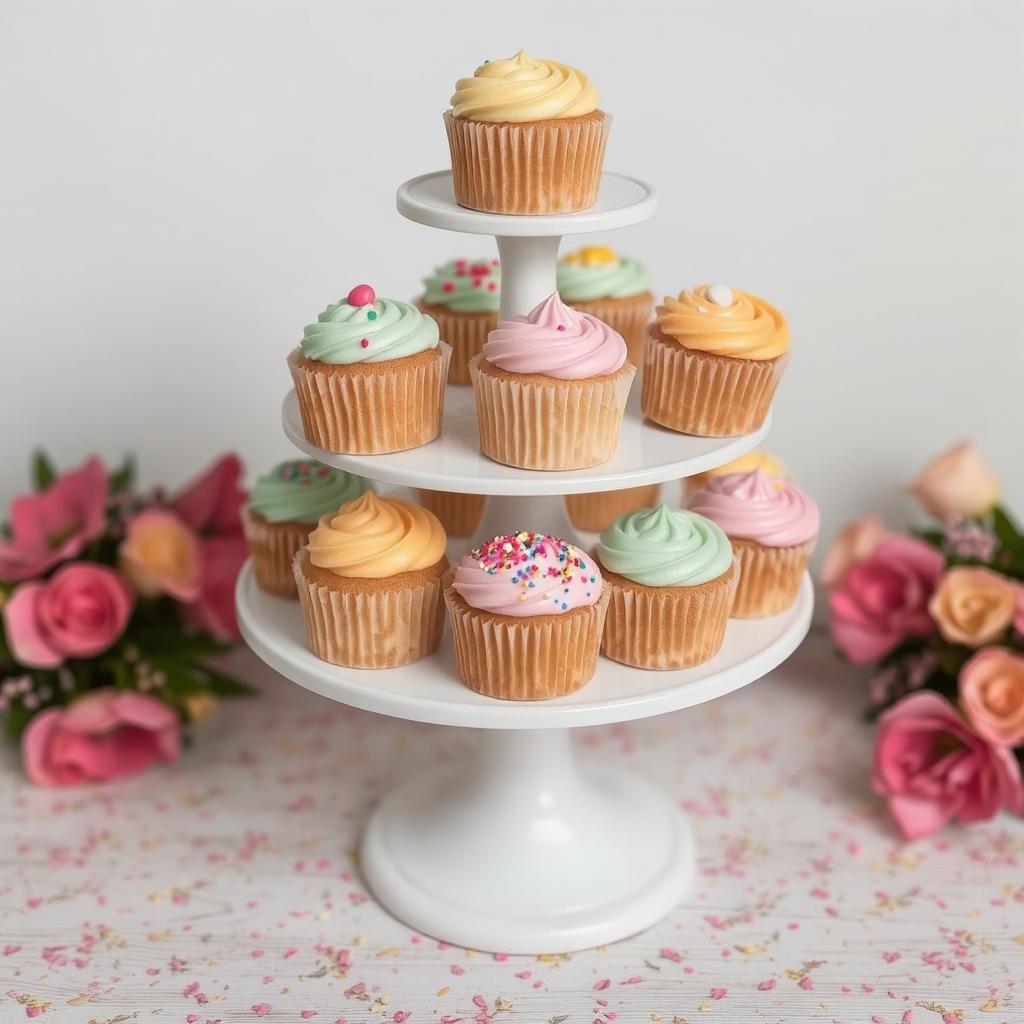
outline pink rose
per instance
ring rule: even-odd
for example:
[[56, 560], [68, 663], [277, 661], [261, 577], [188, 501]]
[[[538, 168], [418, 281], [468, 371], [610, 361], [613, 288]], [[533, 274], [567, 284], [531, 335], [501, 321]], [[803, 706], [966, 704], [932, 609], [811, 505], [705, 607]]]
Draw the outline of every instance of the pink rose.
[[123, 634], [134, 605], [134, 596], [126, 581], [113, 569], [92, 563], [78, 562], [61, 567], [48, 580], [23, 583], [17, 587], [2, 608], [4, 630], [12, 653], [18, 662], [29, 667], [55, 667], [68, 658], [91, 658], [108, 649]]
[[831, 587], [839, 583], [846, 571], [851, 565], [868, 557], [890, 534], [881, 518], [875, 515], [869, 515], [853, 521], [846, 525], [834, 540], [825, 557], [820, 578], [824, 586]]
[[202, 535], [241, 532], [240, 510], [247, 498], [246, 492], [238, 484], [243, 469], [237, 455], [229, 454], [219, 458], [198, 478], [181, 491], [171, 502], [171, 507], [194, 531]]
[[167, 594], [180, 601], [193, 601], [199, 594], [201, 573], [199, 541], [194, 532], [173, 512], [166, 509], [154, 508], [143, 511], [128, 522], [124, 539], [119, 548], [119, 558], [122, 568], [135, 584], [141, 594], [151, 597]]
[[928, 513], [938, 518], [957, 517], [974, 517], [984, 515], [999, 501], [1000, 491], [998, 480], [981, 458], [973, 443], [966, 441], [956, 445], [925, 466], [908, 489], [917, 497]]
[[1024, 741], [1024, 656], [1004, 647], [989, 647], [973, 655], [961, 668], [958, 681], [960, 703], [969, 721], [979, 735], [991, 743], [1013, 748]]
[[919, 691], [903, 698], [879, 718], [874, 760], [873, 787], [886, 798], [893, 817], [907, 839], [933, 834], [954, 818], [965, 823], [988, 820], [1002, 807], [1020, 813], [1024, 806], [1024, 792], [1019, 765], [1008, 749], [991, 745], [974, 733], [944, 697], [930, 691]]
[[22, 736], [22, 756], [27, 775], [36, 785], [61, 786], [108, 780], [142, 771], [158, 761], [175, 762], [180, 754], [181, 728], [177, 714], [161, 700], [138, 692], [101, 689], [84, 696], [66, 708], [49, 708], [32, 718]]
[[99, 536], [104, 529], [109, 485], [107, 472], [99, 458], [91, 458], [77, 469], [63, 474], [41, 493], [20, 496], [12, 502], [10, 510], [10, 539], [0, 540], [0, 581], [18, 581], [39, 577], [56, 564], [77, 556], [88, 542]]
[[1014, 617], [1012, 625], [1014, 630], [1020, 635], [1024, 636], [1024, 586], [1017, 585]]
[[926, 543], [910, 537], [896, 536], [879, 544], [868, 558], [850, 565], [839, 584], [828, 594], [831, 617], [831, 632], [835, 644], [850, 661], [856, 664], [866, 664], [881, 658], [908, 637], [931, 635], [936, 629], [928, 611], [928, 603], [944, 565], [943, 555]]

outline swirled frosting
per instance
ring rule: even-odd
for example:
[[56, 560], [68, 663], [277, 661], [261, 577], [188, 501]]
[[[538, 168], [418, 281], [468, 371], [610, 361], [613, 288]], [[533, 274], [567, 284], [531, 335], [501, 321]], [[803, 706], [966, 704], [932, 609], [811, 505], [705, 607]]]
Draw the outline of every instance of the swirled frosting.
[[360, 497], [321, 517], [317, 527], [311, 534], [307, 545], [311, 564], [344, 577], [370, 579], [381, 579], [403, 573], [427, 569], [438, 563], [445, 554], [446, 536], [439, 520], [428, 510], [400, 499], [379, 497], [371, 490]]
[[534, 59], [523, 50], [509, 58], [486, 62], [475, 70], [473, 77], [458, 80], [451, 101], [452, 112], [455, 117], [486, 122], [521, 122], [584, 116], [597, 109], [598, 95], [586, 75], [579, 70], [558, 62]]
[[747, 473], [735, 473], [711, 478], [690, 502], [691, 510], [712, 519], [732, 538], [748, 539], [769, 547], [786, 547], [808, 543], [817, 537], [820, 527], [820, 515], [817, 505], [809, 495], [789, 480], [769, 476], [758, 468]]
[[644, 586], [655, 587], [675, 587], [694, 586], [716, 579], [728, 571], [734, 560], [731, 545], [722, 528], [703, 516], [683, 510], [672, 510], [664, 504], [655, 509], [641, 509], [621, 515], [601, 534], [596, 553], [605, 568]]
[[562, 379], [587, 379], [614, 373], [624, 364], [627, 352], [625, 342], [619, 334], [597, 318], [566, 306], [554, 292], [525, 316], [499, 322], [495, 330], [490, 332], [482, 350], [485, 359], [504, 370], [524, 374], [539, 374]]
[[436, 322], [413, 305], [390, 299], [376, 299], [363, 305], [354, 304], [345, 299], [327, 307], [319, 316], [317, 322], [305, 327], [301, 347], [302, 353], [310, 359], [329, 364], [373, 363], [414, 355], [439, 345], [439, 332]]
[[618, 256], [610, 248], [603, 246], [586, 246], [564, 256], [557, 264], [557, 289], [562, 299], [569, 303], [606, 298], [614, 299], [634, 296], [650, 290], [650, 275], [646, 268], [635, 260]]
[[774, 359], [788, 351], [790, 343], [789, 327], [785, 318], [775, 307], [755, 296], [719, 285], [702, 285], [681, 292], [677, 298], [667, 297], [657, 309], [656, 322], [662, 332], [689, 349], [740, 359], [763, 360]]
[[281, 463], [270, 472], [257, 480], [251, 491], [249, 503], [250, 510], [270, 522], [291, 522], [316, 523], [325, 514], [358, 497], [373, 487], [372, 482], [360, 476], [331, 468], [310, 460], [296, 460]]
[[497, 259], [486, 258], [482, 259], [456, 259], [436, 267], [433, 273], [424, 279], [425, 290], [424, 301], [430, 304], [443, 306], [455, 312], [466, 313], [489, 313], [498, 311], [500, 303], [500, 267]]
[[521, 617], [558, 614], [594, 604], [600, 599], [603, 583], [599, 568], [591, 557], [562, 539], [526, 531], [495, 538], [468, 553], [455, 569], [452, 585], [471, 607], [497, 614]]

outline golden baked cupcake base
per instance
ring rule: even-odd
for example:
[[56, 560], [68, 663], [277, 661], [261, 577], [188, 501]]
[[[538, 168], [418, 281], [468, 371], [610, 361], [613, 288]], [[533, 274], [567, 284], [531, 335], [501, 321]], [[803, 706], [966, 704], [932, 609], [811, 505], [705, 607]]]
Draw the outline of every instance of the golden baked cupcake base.
[[317, 525], [292, 521], [280, 522], [271, 522], [244, 505], [241, 511], [243, 529], [258, 585], [264, 590], [277, 596], [295, 598], [297, 594], [293, 566], [295, 554], [306, 544], [310, 531]]
[[497, 326], [498, 316], [497, 312], [475, 313], [460, 313], [441, 305], [428, 303], [421, 298], [415, 301], [417, 308], [437, 322], [441, 339], [453, 348], [448, 375], [448, 384], [470, 385], [469, 361], [480, 352], [489, 332]]
[[816, 541], [785, 547], [770, 547], [748, 539], [730, 538], [736, 560], [740, 568], [740, 579], [731, 614], [734, 618], [757, 618], [778, 614], [788, 609], [796, 600], [805, 573], [816, 545]]
[[563, 500], [570, 523], [577, 529], [590, 532], [603, 532], [618, 516], [638, 509], [656, 506], [660, 490], [660, 483], [612, 491], [566, 495]]
[[649, 325], [653, 316], [655, 299], [653, 293], [646, 291], [634, 296], [577, 301], [565, 300], [570, 307], [593, 316], [604, 323], [622, 336], [627, 344], [627, 360], [640, 370], [644, 364], [644, 349]]

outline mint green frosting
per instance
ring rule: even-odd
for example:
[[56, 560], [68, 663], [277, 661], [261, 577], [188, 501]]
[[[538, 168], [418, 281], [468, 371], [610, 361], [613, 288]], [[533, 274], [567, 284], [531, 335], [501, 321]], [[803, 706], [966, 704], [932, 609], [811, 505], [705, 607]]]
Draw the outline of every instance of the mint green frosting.
[[249, 509], [270, 522], [290, 521], [315, 524], [323, 515], [337, 511], [342, 504], [354, 500], [373, 487], [372, 481], [351, 473], [331, 468], [310, 460], [296, 460], [281, 463], [273, 470], [257, 480], [250, 494]]
[[608, 569], [644, 586], [657, 587], [695, 586], [718, 578], [728, 570], [734, 560], [731, 544], [722, 529], [708, 518], [686, 510], [673, 510], [664, 504], [655, 509], [641, 509], [621, 515], [600, 537], [596, 551], [601, 563]]
[[330, 306], [319, 315], [317, 323], [306, 326], [301, 344], [302, 353], [310, 359], [330, 364], [374, 363], [413, 355], [439, 346], [439, 332], [436, 322], [412, 305], [391, 299], [380, 299], [362, 306], [352, 306], [344, 299]]
[[468, 313], [483, 313], [498, 312], [500, 301], [500, 267], [496, 258], [456, 259], [436, 267], [433, 273], [424, 279], [425, 290], [424, 301], [430, 304], [443, 306], [455, 312]]
[[573, 301], [586, 301], [607, 298], [614, 299], [631, 297], [650, 290], [650, 275], [645, 266], [632, 259], [622, 257], [613, 262], [590, 265], [558, 261], [556, 273], [557, 289], [563, 300], [571, 305]]

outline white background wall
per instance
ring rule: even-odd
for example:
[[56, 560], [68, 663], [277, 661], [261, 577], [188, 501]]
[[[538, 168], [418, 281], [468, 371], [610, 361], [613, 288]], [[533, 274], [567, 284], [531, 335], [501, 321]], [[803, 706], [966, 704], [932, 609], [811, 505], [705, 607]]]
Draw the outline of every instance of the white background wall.
[[136, 449], [148, 480], [177, 481], [220, 448], [237, 448], [255, 471], [290, 452], [277, 423], [279, 402], [289, 383], [283, 358], [309, 320], [358, 281], [369, 280], [384, 294], [408, 298], [435, 261], [480, 252], [480, 242], [435, 232], [397, 217], [392, 192], [403, 179], [447, 163], [441, 118], [455, 78], [521, 47], [578, 65], [590, 74], [615, 118], [606, 165], [653, 180], [663, 195], [657, 220], [604, 240], [650, 263], [659, 293], [709, 279], [734, 284], [773, 299], [792, 319], [795, 352], [779, 399], [771, 446], [818, 497], [830, 524], [872, 507], [894, 508], [894, 491], [928, 455], [965, 434], [975, 437], [1024, 512], [1022, 315], [1024, 4], [1005, 2], [760, 1], [465, 4], [199, 2], [6, 0], [0, 8], [0, 210], [0, 308], [3, 333], [0, 499], [23, 487], [29, 446], [42, 443], [67, 465], [88, 453]]

